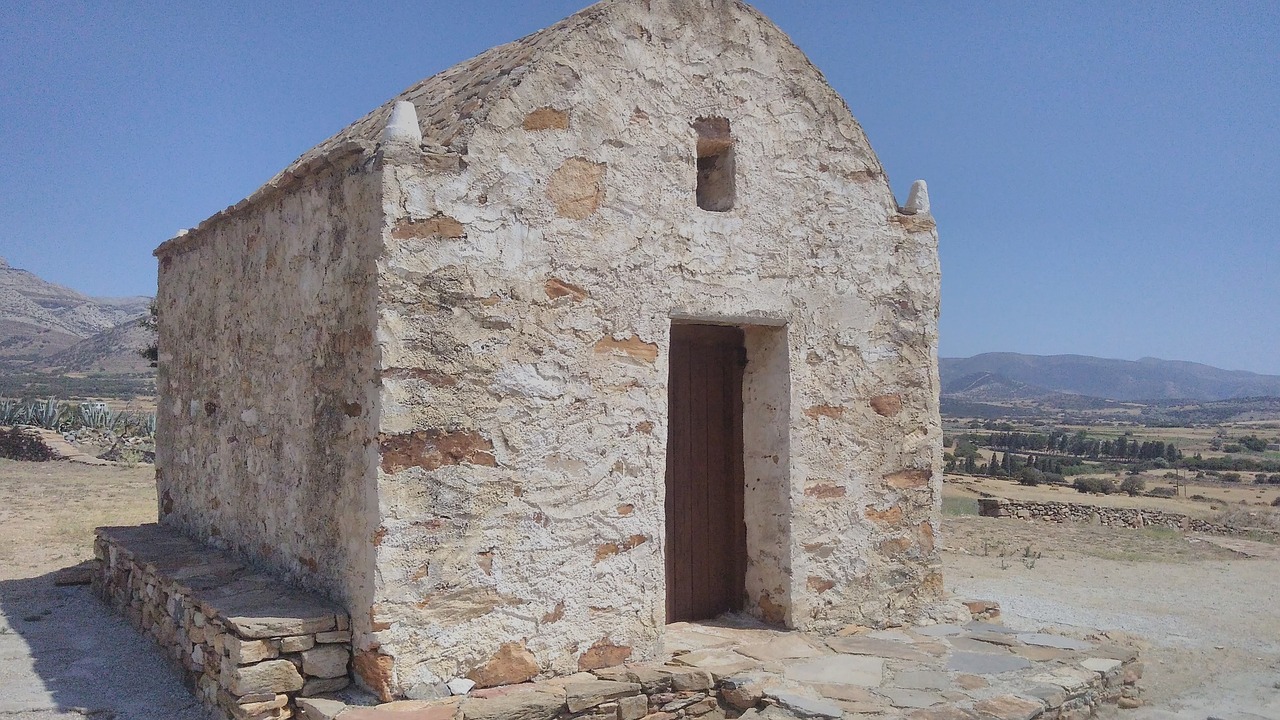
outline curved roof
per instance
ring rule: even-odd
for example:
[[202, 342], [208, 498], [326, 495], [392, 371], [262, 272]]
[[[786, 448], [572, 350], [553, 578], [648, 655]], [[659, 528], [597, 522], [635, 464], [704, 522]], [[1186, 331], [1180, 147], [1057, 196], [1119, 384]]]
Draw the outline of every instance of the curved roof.
[[[264, 198], [321, 168], [331, 165], [352, 154], [369, 152], [377, 145], [395, 104], [401, 100], [414, 103], [423, 139], [424, 148], [434, 153], [465, 155], [471, 134], [485, 119], [497, 100], [510, 94], [542, 58], [582, 29], [602, 22], [618, 4], [648, 0], [603, 0], [544, 29], [512, 42], [495, 47], [416, 83], [329, 138], [308, 150], [246, 198], [203, 221], [193, 230], [200, 230]], [[155, 255], [189, 243], [191, 233], [185, 230], [157, 247]], [[727, 5], [763, 18], [743, 0], [719, 0]], [[692, 4], [708, 5], [708, 0], [679, 0]], [[803, 61], [813, 66], [801, 52]]]

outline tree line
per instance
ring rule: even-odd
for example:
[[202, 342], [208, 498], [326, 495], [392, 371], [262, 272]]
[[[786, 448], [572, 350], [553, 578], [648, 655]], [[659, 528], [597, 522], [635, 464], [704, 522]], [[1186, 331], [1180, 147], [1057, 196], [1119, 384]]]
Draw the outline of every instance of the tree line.
[[993, 453], [989, 461], [980, 460], [975, 447], [974, 452], [964, 452], [969, 448], [961, 448], [958, 454], [949, 453], [944, 455], [944, 471], [949, 472], [959, 472], [974, 475], [986, 475], [996, 477], [1017, 477], [1021, 480], [1035, 480], [1023, 484], [1038, 484], [1042, 482], [1064, 482], [1064, 472], [1070, 472], [1070, 468], [1081, 465], [1077, 458], [1054, 457], [1032, 454], [1020, 456], [1011, 452]]
[[1173, 463], [1184, 457], [1174, 444], [1161, 441], [1141, 441], [1126, 434], [1114, 439], [1092, 438], [1083, 430], [1072, 433], [1055, 430], [1048, 433], [1033, 433], [1013, 432], [982, 434], [969, 434], [964, 437], [979, 445], [997, 450], [1045, 452], [1092, 459], [1131, 460], [1143, 461], [1161, 459]]

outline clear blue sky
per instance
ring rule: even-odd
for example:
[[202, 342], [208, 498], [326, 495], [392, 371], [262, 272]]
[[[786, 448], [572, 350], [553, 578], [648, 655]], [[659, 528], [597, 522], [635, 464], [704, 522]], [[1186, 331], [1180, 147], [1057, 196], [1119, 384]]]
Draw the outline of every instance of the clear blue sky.
[[[1280, 2], [850, 2], [846, 0], [761, 0], [755, 4], [792, 36], [843, 94], [868, 133], [900, 197], [916, 177], [928, 179], [940, 231], [944, 275], [942, 353], [951, 357], [995, 350], [1195, 360], [1233, 369], [1280, 372]], [[0, 10], [0, 255], [47, 278], [94, 295], [151, 294], [154, 290], [153, 246], [249, 193], [302, 152], [417, 80], [468, 57], [549, 24], [587, 4], [573, 0], [365, 2], [155, 2], [113, 3], [16, 0]]]

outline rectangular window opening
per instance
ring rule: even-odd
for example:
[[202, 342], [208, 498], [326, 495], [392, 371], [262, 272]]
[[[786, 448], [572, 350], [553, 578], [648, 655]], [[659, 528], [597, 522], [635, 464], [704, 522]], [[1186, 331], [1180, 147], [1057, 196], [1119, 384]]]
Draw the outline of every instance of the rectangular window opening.
[[723, 118], [699, 118], [692, 124], [697, 133], [697, 178], [696, 197], [698, 208], [713, 212], [725, 212], [734, 208], [736, 188], [734, 144], [729, 121]]

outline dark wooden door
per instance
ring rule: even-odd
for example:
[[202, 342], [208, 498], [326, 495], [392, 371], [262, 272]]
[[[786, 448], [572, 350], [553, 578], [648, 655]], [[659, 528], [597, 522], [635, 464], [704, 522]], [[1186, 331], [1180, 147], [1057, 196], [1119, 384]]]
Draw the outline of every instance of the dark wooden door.
[[673, 325], [671, 338], [666, 493], [667, 622], [708, 619], [730, 610], [741, 610], [744, 591], [746, 552], [743, 496], [742, 381], [745, 364], [744, 334], [741, 328], [703, 325]]

